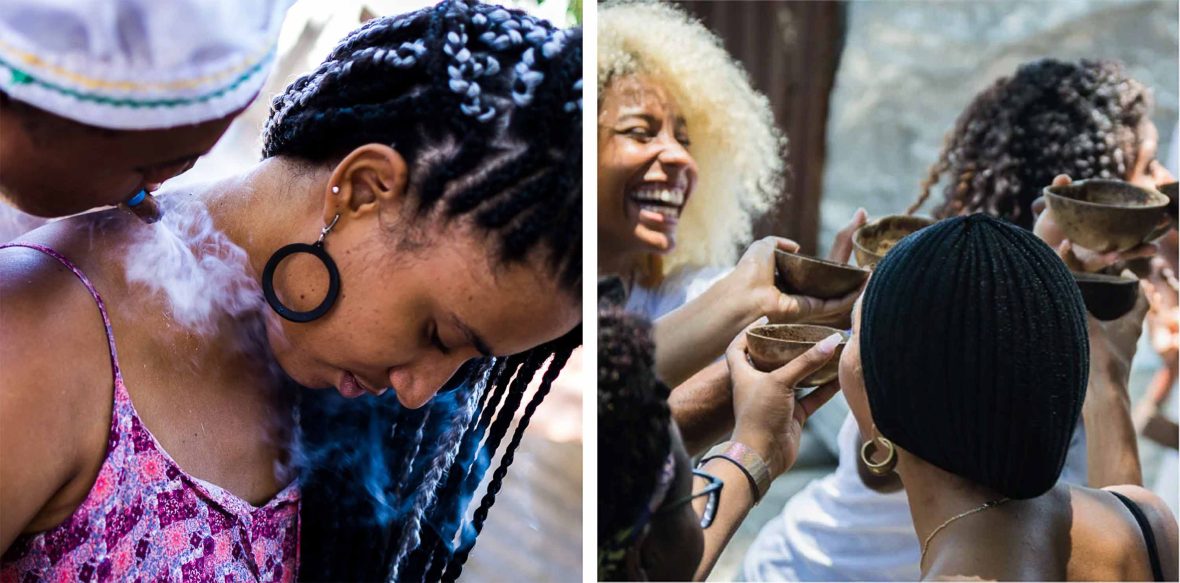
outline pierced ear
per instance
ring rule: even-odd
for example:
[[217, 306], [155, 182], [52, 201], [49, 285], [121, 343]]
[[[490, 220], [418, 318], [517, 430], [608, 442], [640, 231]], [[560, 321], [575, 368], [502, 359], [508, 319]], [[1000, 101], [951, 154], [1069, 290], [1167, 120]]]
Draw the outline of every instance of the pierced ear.
[[328, 181], [324, 211], [324, 221], [331, 221], [338, 213], [343, 220], [364, 217], [373, 213], [379, 213], [386, 209], [400, 207], [405, 197], [408, 180], [408, 168], [405, 160], [400, 153], [387, 145], [374, 143], [362, 146], [349, 153], [336, 167]]

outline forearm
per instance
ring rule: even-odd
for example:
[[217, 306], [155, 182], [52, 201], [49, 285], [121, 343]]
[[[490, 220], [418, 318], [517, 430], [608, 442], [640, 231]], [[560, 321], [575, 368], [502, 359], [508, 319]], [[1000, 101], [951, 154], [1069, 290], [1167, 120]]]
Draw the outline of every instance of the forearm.
[[1087, 461], [1089, 487], [1100, 488], [1113, 485], [1142, 485], [1142, 475], [1137, 448], [1136, 434], [1131, 414], [1131, 407], [1124, 381], [1111, 379], [1107, 376], [1092, 374], [1087, 396], [1082, 410], [1086, 439]]
[[655, 321], [653, 327], [653, 337], [655, 345], [655, 363], [657, 376], [669, 386], [677, 386], [720, 357], [734, 337], [759, 316], [742, 294], [729, 291], [731, 286], [723, 279], [708, 289], [705, 293]]
[[[721, 492], [714, 521], [710, 527], [704, 530], [704, 551], [701, 560], [693, 580], [701, 581], [706, 579], [730, 540], [754, 504], [753, 493], [745, 474], [733, 463], [724, 459], [712, 459], [702, 467], [707, 472], [721, 479], [724, 483]], [[698, 514], [703, 510], [703, 499], [697, 507]]]
[[708, 366], [679, 386], [673, 389], [668, 400], [672, 415], [681, 433], [686, 450], [690, 456], [697, 456], [714, 444], [719, 442], [732, 432], [734, 423], [731, 386], [728, 367], [722, 359]]

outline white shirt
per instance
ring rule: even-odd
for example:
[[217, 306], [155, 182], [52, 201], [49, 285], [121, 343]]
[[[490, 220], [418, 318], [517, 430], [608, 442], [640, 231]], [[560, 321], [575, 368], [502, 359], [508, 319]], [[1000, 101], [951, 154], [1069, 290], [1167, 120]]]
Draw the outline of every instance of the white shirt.
[[731, 271], [732, 267], [712, 266], [703, 267], [683, 267], [669, 273], [656, 288], [647, 288], [635, 284], [630, 293], [625, 306], [626, 311], [643, 315], [653, 321], [700, 295], [720, 279]]

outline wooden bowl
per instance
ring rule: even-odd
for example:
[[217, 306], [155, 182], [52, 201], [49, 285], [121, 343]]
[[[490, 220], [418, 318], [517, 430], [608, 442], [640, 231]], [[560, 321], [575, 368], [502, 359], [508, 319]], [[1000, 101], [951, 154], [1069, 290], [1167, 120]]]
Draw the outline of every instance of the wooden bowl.
[[[774, 370], [790, 362], [819, 342], [835, 333], [844, 333], [834, 328], [812, 325], [787, 324], [759, 326], [747, 331], [747, 350], [754, 367], [764, 372]], [[820, 369], [799, 382], [800, 387], [821, 385], [837, 378], [840, 355], [849, 338], [844, 334], [844, 338], [837, 347], [834, 356]]]
[[883, 258], [888, 251], [906, 236], [935, 223], [934, 219], [910, 215], [888, 215], [861, 227], [853, 234], [853, 242], [856, 259], [859, 265], [871, 269]]
[[777, 250], [775, 256], [778, 273], [778, 285], [785, 293], [807, 296], [822, 299], [829, 299], [842, 297], [855, 290], [866, 281], [870, 273], [867, 269], [788, 252]]
[[1131, 310], [1137, 301], [1139, 288], [1139, 280], [1129, 276], [1074, 272], [1074, 277], [1082, 294], [1087, 311], [1102, 322], [1117, 319]]
[[1068, 185], [1047, 187], [1043, 190], [1048, 208], [1052, 211], [1054, 220], [1068, 238], [1078, 245], [1097, 252], [1125, 251], [1161, 236], [1171, 226], [1167, 215], [1168, 197], [1158, 191], [1141, 188], [1122, 181], [1092, 179], [1075, 182]]

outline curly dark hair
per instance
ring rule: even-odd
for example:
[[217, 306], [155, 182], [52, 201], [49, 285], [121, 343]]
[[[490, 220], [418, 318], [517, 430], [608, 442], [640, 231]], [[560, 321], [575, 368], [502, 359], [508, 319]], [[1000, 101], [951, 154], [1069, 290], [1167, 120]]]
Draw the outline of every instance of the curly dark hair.
[[[538, 252], [565, 291], [580, 297], [581, 275], [582, 48], [580, 30], [562, 30], [520, 11], [469, 0], [450, 0], [413, 13], [371, 20], [341, 41], [322, 64], [274, 98], [264, 134], [263, 158], [281, 156], [311, 164], [333, 164], [357, 147], [371, 143], [389, 144], [405, 158], [409, 171], [407, 195], [414, 216], [410, 228], [464, 219], [488, 239], [489, 254], [501, 265], [524, 262]], [[405, 409], [391, 396], [348, 401], [333, 391], [305, 391], [298, 408], [302, 490], [300, 579], [309, 580], [453, 580], [459, 577], [499, 491], [529, 421], [581, 339], [581, 326], [558, 340], [514, 356], [470, 361], [430, 403], [418, 410]], [[498, 453], [500, 460], [469, 522], [462, 517]], [[526, 401], [526, 387], [540, 375], [540, 389]]]
[[912, 214], [926, 201], [933, 186], [946, 176], [945, 201], [933, 210], [937, 218], [982, 211], [1031, 230], [1033, 223], [1031, 204], [1057, 174], [1069, 174], [1073, 179], [1098, 178], [1125, 179], [1135, 164], [1139, 145], [1139, 129], [1153, 106], [1150, 91], [1129, 77], [1119, 62], [1086, 60], [1074, 63], [1043, 59], [1021, 65], [1012, 77], [1002, 77], [974, 98], [947, 136], [939, 158], [921, 184], [921, 194], [907, 212]]
[[598, 500], [599, 580], [621, 580], [626, 578], [621, 559], [604, 555], [604, 549], [615, 535], [632, 525], [650, 499], [658, 478], [659, 471], [671, 448], [671, 415], [667, 400], [670, 390], [655, 377], [650, 322], [640, 316], [623, 312], [622, 307], [600, 304], [599, 314], [598, 383]]

